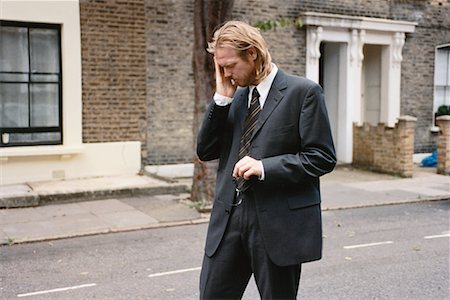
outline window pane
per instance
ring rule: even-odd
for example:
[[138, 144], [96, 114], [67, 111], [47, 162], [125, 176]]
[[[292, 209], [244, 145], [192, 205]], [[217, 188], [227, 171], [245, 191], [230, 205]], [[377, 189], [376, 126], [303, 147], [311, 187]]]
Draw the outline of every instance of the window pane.
[[39, 73], [59, 73], [59, 56], [58, 35], [58, 31], [54, 29], [42, 29], [30, 28], [31, 70], [32, 73], [38, 72]]
[[438, 49], [436, 55], [436, 60], [435, 73], [436, 71], [435, 80], [435, 85], [443, 86], [447, 84], [450, 71], [449, 57], [449, 53], [450, 51], [446, 49]]
[[447, 77], [446, 84], [448, 86], [450, 86], [450, 49], [448, 46], [446, 49], [447, 58], [447, 62], [446, 77]]
[[443, 105], [445, 101], [444, 102], [445, 96], [445, 91], [444, 87], [440, 86], [436, 86], [435, 89], [435, 91], [434, 106], [436, 110], [440, 105]]
[[450, 105], [450, 86], [448, 86], [444, 88], [444, 104], [446, 105]]
[[34, 82], [40, 81], [41, 82], [58, 82], [59, 78], [59, 76], [57, 75], [40, 75], [32, 74], [31, 77], [31, 81]]
[[4, 26], [0, 26], [0, 71], [7, 72], [29, 72], [28, 63], [28, 45], [27, 28], [12, 27]]
[[28, 88], [27, 84], [12, 84], [0, 83], [0, 127], [28, 127]]
[[4, 73], [0, 73], [0, 81], [19, 82], [28, 82], [28, 74], [22, 74]]
[[58, 84], [32, 84], [31, 87], [30, 97], [31, 99], [30, 103], [31, 119], [31, 126], [39, 127], [52, 126], [59, 126], [59, 122], [58, 91]]
[[60, 142], [61, 140], [61, 134], [58, 132], [50, 132], [48, 133], [9, 133], [8, 135], [9, 139], [8, 144], [14, 144], [18, 143], [23, 144], [37, 143], [38, 142], [45, 143], [45, 142], [49, 143]]

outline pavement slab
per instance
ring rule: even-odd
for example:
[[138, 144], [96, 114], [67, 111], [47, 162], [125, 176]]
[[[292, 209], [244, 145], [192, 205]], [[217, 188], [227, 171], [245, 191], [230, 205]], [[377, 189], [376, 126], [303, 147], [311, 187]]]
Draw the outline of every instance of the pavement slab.
[[182, 194], [180, 195], [161, 195], [149, 197], [138, 197], [121, 199], [121, 201], [130, 205], [143, 212], [156, 218], [160, 222], [169, 222], [191, 220], [201, 218], [201, 214], [195, 209], [187, 205], [180, 202], [180, 200], [187, 199], [189, 194]]
[[157, 222], [159, 221], [152, 217], [137, 210], [130, 211], [122, 211], [100, 214], [97, 215], [99, 219], [107, 223], [112, 230], [116, 230], [120, 229], [124, 230], [128, 230], [145, 228], [153, 224], [159, 223]]
[[53, 218], [52, 221], [59, 230], [65, 234], [61, 237], [66, 237], [79, 236], [97, 233], [105, 233], [110, 231], [110, 225], [106, 222], [102, 220], [95, 215], [91, 213], [84, 213], [82, 214], [76, 214], [72, 215], [60, 216]]
[[89, 213], [88, 209], [84, 208], [78, 203], [68, 203], [66, 204], [59, 204], [47, 205], [36, 207], [32, 209], [33, 212], [39, 214], [40, 217], [44, 219], [59, 217], [63, 217], [67, 216], [78, 215]]
[[35, 208], [16, 208], [12, 209], [0, 209], [0, 225], [4, 225], [14, 223], [20, 223], [37, 221], [46, 220], [47, 218], [39, 213]]
[[131, 211], [135, 210], [135, 208], [120, 201], [116, 199], [108, 199], [104, 200], [88, 201], [83, 202], [79, 202], [78, 205], [84, 209], [92, 213], [97, 215], [109, 213], [113, 213], [127, 211]]
[[52, 220], [47, 220], [43, 221], [37, 221], [21, 223], [2, 224], [2, 231], [7, 235], [8, 239], [16, 243], [31, 241], [37, 241], [47, 239], [50, 237], [59, 237], [65, 234], [57, 228]]

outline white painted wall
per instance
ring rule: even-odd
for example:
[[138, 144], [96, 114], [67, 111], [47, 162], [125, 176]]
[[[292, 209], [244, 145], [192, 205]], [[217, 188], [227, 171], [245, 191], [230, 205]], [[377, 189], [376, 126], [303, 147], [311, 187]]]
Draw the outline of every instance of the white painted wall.
[[128, 175], [137, 174], [141, 168], [140, 151], [140, 142], [120, 142], [116, 143], [100, 143], [84, 144], [78, 153], [66, 154], [52, 154], [48, 151], [44, 154], [37, 151], [35, 156], [25, 152], [23, 156], [17, 155], [21, 152], [15, 152], [16, 156], [11, 156], [7, 159], [0, 160], [0, 185], [4, 185], [58, 179], [82, 178], [89, 177], [119, 175]]

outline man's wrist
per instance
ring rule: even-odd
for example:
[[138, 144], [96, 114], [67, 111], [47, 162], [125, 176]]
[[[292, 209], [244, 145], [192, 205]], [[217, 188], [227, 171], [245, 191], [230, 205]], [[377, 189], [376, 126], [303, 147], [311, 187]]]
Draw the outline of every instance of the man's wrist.
[[215, 93], [213, 99], [216, 105], [220, 106], [224, 106], [229, 105], [232, 101], [234, 99], [226, 96], [224, 96], [216, 92]]

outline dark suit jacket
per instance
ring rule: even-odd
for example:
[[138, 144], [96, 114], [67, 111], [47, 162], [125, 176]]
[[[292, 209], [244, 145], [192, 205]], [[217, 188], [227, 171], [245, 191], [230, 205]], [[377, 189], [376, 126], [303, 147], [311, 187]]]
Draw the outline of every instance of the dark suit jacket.
[[[265, 173], [265, 181], [252, 180], [251, 192], [255, 199], [258, 219], [266, 250], [274, 263], [281, 266], [290, 265], [320, 259], [322, 251], [322, 237], [319, 180], [319, 176], [332, 171], [336, 163], [335, 152], [328, 118], [322, 91], [319, 85], [304, 78], [288, 75], [279, 70], [274, 80], [252, 136], [249, 156], [262, 161]], [[235, 93], [233, 103], [224, 107], [215, 105], [214, 101], [210, 104], [198, 136], [197, 145], [197, 153], [200, 159], [204, 161], [219, 159], [214, 205], [212, 210], [205, 250], [207, 256], [213, 256], [219, 246], [228, 221], [235, 193], [235, 183], [232, 176], [233, 167], [237, 161], [241, 134], [248, 103], [249, 88], [239, 88]]]

